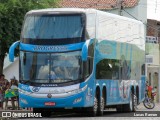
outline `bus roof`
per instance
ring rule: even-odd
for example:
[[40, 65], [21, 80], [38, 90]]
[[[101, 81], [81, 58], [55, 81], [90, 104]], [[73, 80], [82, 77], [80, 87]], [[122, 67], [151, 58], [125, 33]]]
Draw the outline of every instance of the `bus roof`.
[[82, 8], [48, 8], [46, 9], [32, 10], [27, 13], [27, 14], [31, 14], [34, 13], [32, 14], [36, 13], [34, 14], [39, 13], [47, 13], [45, 14], [49, 13], [53, 14], [51, 13], [60, 13], [58, 12], [67, 13], [97, 13], [103, 15], [107, 15], [108, 17], [112, 17], [117, 19], [121, 19], [133, 22], [138, 24], [142, 24], [142, 23], [141, 21], [126, 17], [117, 15], [115, 14], [110, 13], [103, 11], [98, 10], [90, 8], [86, 9]]
[[71, 13], [69, 12], [74, 13], [85, 13], [86, 11], [86, 9], [74, 8], [49, 8], [47, 9], [32, 10], [30, 11], [26, 14], [38, 13], [42, 13], [55, 12], [67, 12]]

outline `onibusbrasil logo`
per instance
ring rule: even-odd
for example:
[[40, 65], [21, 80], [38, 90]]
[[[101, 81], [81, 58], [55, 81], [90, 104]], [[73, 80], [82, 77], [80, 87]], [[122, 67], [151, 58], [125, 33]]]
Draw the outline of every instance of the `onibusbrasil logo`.
[[38, 118], [42, 117], [41, 113], [34, 113], [20, 112], [2, 112], [2, 118]]

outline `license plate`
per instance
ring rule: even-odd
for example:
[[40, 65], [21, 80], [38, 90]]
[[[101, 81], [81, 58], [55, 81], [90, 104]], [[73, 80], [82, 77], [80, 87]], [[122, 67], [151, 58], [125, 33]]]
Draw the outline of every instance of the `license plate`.
[[48, 106], [55, 106], [55, 102], [45, 102], [45, 105]]

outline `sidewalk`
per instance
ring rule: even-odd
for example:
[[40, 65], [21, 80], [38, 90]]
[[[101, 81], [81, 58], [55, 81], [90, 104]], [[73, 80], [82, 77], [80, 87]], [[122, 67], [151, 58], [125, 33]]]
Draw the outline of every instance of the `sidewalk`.
[[144, 107], [143, 103], [142, 103], [136, 107], [139, 109], [136, 111], [160, 111], [160, 103], [155, 103], [155, 107], [152, 109], [148, 109]]
[[16, 108], [17, 109], [13, 110], [12, 109], [11, 101], [8, 101], [8, 109], [5, 109], [5, 101], [3, 104], [3, 110], [0, 106], [0, 112], [7, 111], [31, 111], [33, 110], [28, 108], [27, 110], [27, 108], [23, 109], [22, 108], [18, 109], [18, 102], [16, 100], [15, 103]]
[[[148, 109], [144, 107], [143, 103], [142, 103], [136, 107], [138, 108], [137, 111], [160, 111], [160, 103], [155, 103], [155, 107], [152, 109]], [[26, 109], [14, 110], [7, 109], [9, 110], [7, 110], [0, 108], [0, 112], [5, 111], [32, 111], [32, 109]], [[10, 102], [8, 106], [11, 107], [11, 103]]]

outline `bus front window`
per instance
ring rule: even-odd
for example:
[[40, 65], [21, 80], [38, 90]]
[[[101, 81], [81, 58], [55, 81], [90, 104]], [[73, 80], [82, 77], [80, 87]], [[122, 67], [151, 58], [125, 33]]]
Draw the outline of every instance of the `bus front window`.
[[[81, 59], [80, 56], [80, 52], [71, 52], [69, 53], [53, 54], [51, 56], [51, 61], [52, 59], [51, 66], [51, 82], [64, 81], [70, 81], [80, 79], [80, 64], [79, 59]], [[52, 78], [52, 73], [55, 76], [53, 77]]]
[[40, 83], [59, 83], [75, 81], [82, 79], [81, 70], [81, 62], [80, 51], [71, 52], [63, 53], [39, 53], [23, 52], [21, 51], [21, 74], [21, 80], [25, 81], [30, 80], [31, 82]]
[[43, 15], [35, 14], [30, 14], [32, 15], [27, 15], [23, 26], [22, 32], [21, 39], [23, 43], [36, 44], [43, 44], [41, 45], [48, 44], [46, 45], [54, 44], [58, 45], [67, 44], [76, 43], [84, 41], [84, 26], [83, 19], [82, 15], [78, 14], [72, 15], [50, 15], [52, 14], [46, 15], [48, 14]]

